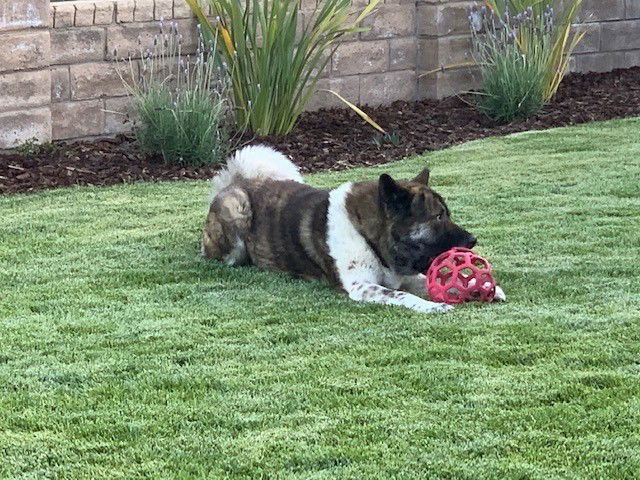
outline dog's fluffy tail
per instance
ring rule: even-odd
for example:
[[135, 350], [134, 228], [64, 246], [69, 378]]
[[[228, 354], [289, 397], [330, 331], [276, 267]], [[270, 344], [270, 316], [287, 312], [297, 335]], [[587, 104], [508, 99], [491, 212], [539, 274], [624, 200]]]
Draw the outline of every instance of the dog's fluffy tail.
[[214, 177], [213, 182], [212, 199], [222, 190], [240, 179], [257, 179], [292, 180], [300, 183], [304, 182], [297, 168], [286, 156], [270, 147], [264, 145], [246, 146], [238, 151], [227, 161], [227, 166]]

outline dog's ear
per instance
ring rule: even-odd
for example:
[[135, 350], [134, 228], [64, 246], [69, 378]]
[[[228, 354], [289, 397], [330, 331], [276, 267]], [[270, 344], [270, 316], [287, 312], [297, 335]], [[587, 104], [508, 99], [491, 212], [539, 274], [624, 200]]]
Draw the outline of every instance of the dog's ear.
[[379, 199], [381, 206], [386, 209], [386, 211], [397, 214], [409, 211], [411, 207], [412, 197], [411, 193], [399, 185], [387, 174], [382, 174], [379, 179]]
[[428, 186], [430, 175], [430, 171], [428, 167], [425, 167], [413, 180], [413, 182]]

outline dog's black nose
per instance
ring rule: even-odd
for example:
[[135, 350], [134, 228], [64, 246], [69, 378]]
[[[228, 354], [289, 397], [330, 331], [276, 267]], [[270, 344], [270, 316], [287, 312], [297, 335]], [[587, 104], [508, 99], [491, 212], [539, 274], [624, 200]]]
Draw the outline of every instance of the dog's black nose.
[[477, 243], [477, 239], [475, 236], [471, 235], [470, 235], [467, 240], [467, 248], [472, 249]]

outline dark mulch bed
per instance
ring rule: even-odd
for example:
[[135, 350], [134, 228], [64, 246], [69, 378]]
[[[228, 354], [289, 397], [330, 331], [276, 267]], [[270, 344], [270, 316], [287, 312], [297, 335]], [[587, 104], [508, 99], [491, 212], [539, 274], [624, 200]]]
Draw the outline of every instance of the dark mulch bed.
[[[616, 118], [640, 115], [640, 67], [600, 74], [572, 74], [565, 79], [554, 102], [546, 107], [542, 113], [528, 120], [501, 126], [476, 111], [469, 103], [469, 97], [413, 102], [396, 102], [389, 106], [365, 109], [386, 130], [399, 133], [400, 141], [398, 145], [386, 144], [379, 148], [373, 141], [376, 132], [349, 110], [327, 110], [303, 114], [295, 131], [286, 136], [253, 139], [253, 143], [264, 142], [272, 145], [291, 156], [304, 172], [338, 170], [356, 166], [383, 164], [413, 154], [436, 150], [474, 139], [535, 129], [542, 129]], [[130, 137], [120, 136], [114, 139], [104, 139], [91, 142], [76, 142], [56, 152], [22, 156], [16, 153], [0, 155], [0, 193], [26, 192], [40, 189], [73, 185], [107, 185], [127, 182], [210, 178], [218, 167], [180, 167], [164, 165], [156, 160], [147, 158], [138, 150]]]

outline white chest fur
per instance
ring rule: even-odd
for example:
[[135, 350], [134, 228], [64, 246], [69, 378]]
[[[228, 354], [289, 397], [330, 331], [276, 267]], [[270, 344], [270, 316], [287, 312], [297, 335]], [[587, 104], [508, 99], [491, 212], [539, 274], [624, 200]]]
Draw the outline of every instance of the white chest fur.
[[391, 270], [384, 267], [365, 239], [357, 230], [351, 221], [346, 206], [346, 200], [352, 188], [352, 183], [347, 183], [330, 192], [327, 219], [327, 243], [330, 255], [334, 260], [338, 276], [343, 288], [353, 300], [401, 306], [425, 313], [445, 312], [451, 309], [449, 305], [430, 302], [410, 293], [398, 290], [403, 279]]

